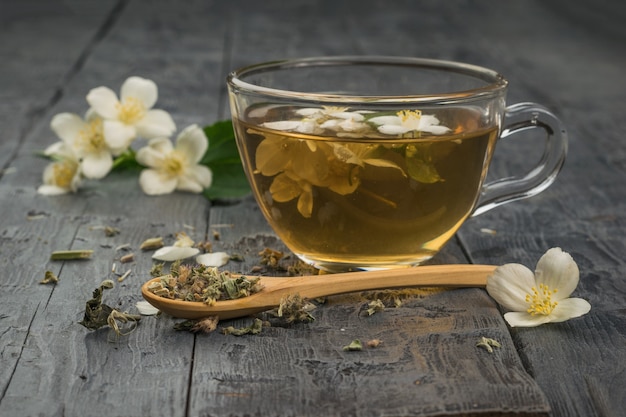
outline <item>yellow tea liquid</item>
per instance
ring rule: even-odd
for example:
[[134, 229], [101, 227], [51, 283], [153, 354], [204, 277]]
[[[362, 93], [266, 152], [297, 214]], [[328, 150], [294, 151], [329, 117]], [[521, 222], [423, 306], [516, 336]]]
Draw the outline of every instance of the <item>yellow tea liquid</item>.
[[[389, 268], [419, 264], [432, 257], [453, 235], [473, 210], [483, 182], [498, 128], [474, 129], [472, 133], [452, 133], [441, 135], [428, 135], [423, 132], [416, 138], [404, 136], [392, 138], [368, 130], [367, 137], [360, 137], [358, 132], [341, 138], [329, 130], [308, 134], [270, 129], [257, 120], [252, 123], [236, 120], [235, 125], [245, 166], [256, 198], [265, 216], [277, 234], [291, 250], [303, 259], [330, 270]], [[476, 127], [477, 120], [465, 112], [466, 124]], [[456, 130], [464, 130], [455, 118]]]

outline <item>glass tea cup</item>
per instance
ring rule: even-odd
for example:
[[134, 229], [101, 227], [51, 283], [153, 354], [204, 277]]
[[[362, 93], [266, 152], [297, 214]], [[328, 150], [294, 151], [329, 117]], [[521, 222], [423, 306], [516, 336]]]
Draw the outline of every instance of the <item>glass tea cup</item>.
[[[567, 150], [567, 137], [561, 122], [544, 107], [533, 103], [505, 105], [507, 81], [496, 71], [462, 63], [418, 58], [350, 56], [294, 59], [253, 65], [232, 72], [228, 77], [230, 104], [236, 138], [244, 168], [256, 199], [269, 224], [290, 250], [303, 260], [327, 271], [386, 269], [419, 265], [434, 256], [467, 219], [505, 203], [538, 194], [553, 182], [564, 162]], [[484, 183], [497, 141], [528, 128], [540, 128], [546, 133], [545, 149], [539, 163], [524, 176]]]

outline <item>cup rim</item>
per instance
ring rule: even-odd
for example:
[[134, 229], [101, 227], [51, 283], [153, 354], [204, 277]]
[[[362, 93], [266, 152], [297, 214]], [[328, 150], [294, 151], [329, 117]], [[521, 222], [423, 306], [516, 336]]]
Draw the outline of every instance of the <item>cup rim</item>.
[[[263, 62], [243, 67], [230, 72], [227, 77], [227, 83], [231, 89], [252, 94], [295, 100], [341, 103], [384, 103], [388, 104], [399, 103], [417, 103], [421, 104], [432, 103], [456, 102], [493, 97], [504, 94], [509, 83], [499, 72], [481, 66], [453, 61], [425, 58], [376, 55], [372, 56], [344, 55], [346, 56], [325, 56], [298, 58]], [[354, 63], [365, 65], [416, 66], [424, 68], [437, 69], [465, 74], [486, 81], [486, 85], [478, 88], [435, 94], [387, 95], [363, 95], [320, 93], [315, 93], [280, 89], [256, 85], [242, 80], [243, 76], [255, 73], [259, 73], [282, 69], [320, 66], [333, 66], [348, 65]]]

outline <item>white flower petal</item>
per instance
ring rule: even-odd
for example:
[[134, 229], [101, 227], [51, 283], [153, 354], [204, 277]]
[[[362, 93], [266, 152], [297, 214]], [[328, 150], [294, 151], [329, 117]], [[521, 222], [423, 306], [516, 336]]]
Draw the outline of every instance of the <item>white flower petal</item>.
[[145, 139], [149, 139], [157, 137], [168, 137], [174, 133], [176, 129], [176, 126], [170, 114], [163, 110], [153, 109], [155, 110], [149, 110], [141, 120], [135, 124], [138, 134]]
[[178, 178], [178, 183], [176, 188], [179, 190], [200, 193], [205, 189], [210, 187], [212, 183], [212, 172], [208, 167], [200, 165], [195, 165], [187, 170], [187, 172], [182, 176]]
[[173, 261], [185, 259], [196, 255], [201, 251], [196, 248], [188, 247], [166, 246], [157, 250], [152, 256], [153, 259], [164, 261]]
[[94, 110], [102, 117], [106, 119], [116, 119], [118, 115], [118, 107], [119, 101], [115, 92], [107, 87], [98, 87], [91, 90], [86, 97], [87, 101]]
[[70, 157], [74, 158], [74, 153], [65, 142], [60, 141], [52, 144], [47, 147], [44, 151], [44, 155], [49, 156]]
[[526, 311], [528, 304], [525, 300], [526, 295], [532, 293], [531, 289], [535, 284], [535, 280], [532, 271], [520, 264], [505, 264], [497, 268], [492, 275], [487, 278], [486, 289], [490, 296], [503, 306], [511, 310], [518, 311]]
[[51, 196], [61, 195], [69, 193], [71, 190], [53, 185], [52, 185], [45, 184], [38, 187], [37, 192], [38, 193], [42, 195]]
[[550, 316], [542, 315], [531, 315], [525, 312], [509, 312], [505, 314], [504, 313], [504, 317], [511, 327], [534, 327], [550, 322], [551, 320]]
[[195, 164], [199, 162], [207, 151], [209, 144], [208, 140], [203, 130], [198, 126], [194, 124], [187, 127], [177, 137], [176, 149], [184, 153], [189, 161]]
[[369, 119], [370, 123], [371, 122], [378, 125], [401, 125], [401, 119], [397, 116], [379, 116]]
[[170, 140], [166, 138], [155, 138], [150, 141], [147, 146], [140, 148], [137, 152], [135, 158], [139, 164], [152, 168], [158, 168], [163, 165], [166, 155], [174, 149]]
[[399, 125], [395, 125], [389, 124], [387, 125], [383, 125], [378, 127], [378, 129], [381, 133], [389, 135], [394, 135], [403, 134], [413, 130]]
[[577, 265], [571, 256], [559, 248], [552, 248], [545, 253], [538, 261], [535, 273], [538, 284], [545, 284], [551, 289], [559, 289], [552, 297], [556, 300], [568, 298], [577, 286], [579, 281], [579, 270]]
[[139, 312], [140, 315], [145, 316], [149, 316], [156, 315], [161, 312], [160, 311], [160, 310], [150, 304], [149, 302], [145, 301], [139, 301], [136, 303], [136, 307]]
[[61, 113], [56, 115], [55, 115], [51, 121], [50, 127], [62, 141], [71, 146], [73, 146], [75, 141], [81, 130], [85, 129], [86, 124], [80, 116], [72, 113]]
[[445, 134], [446, 133], [450, 131], [450, 129], [444, 126], [431, 125], [423, 128], [420, 128], [420, 131], [430, 133], [437, 135]]
[[318, 108], [304, 108], [297, 110], [295, 113], [302, 116], [309, 117], [313, 115], [320, 114], [322, 113], [322, 109]]
[[299, 121], [278, 121], [276, 122], [268, 122], [261, 124], [265, 127], [272, 129], [283, 131], [288, 131], [297, 129], [300, 126], [301, 122]]
[[592, 306], [586, 300], [578, 298], [567, 298], [559, 301], [557, 306], [552, 312], [550, 316], [552, 322], [561, 322], [573, 318], [581, 316], [589, 312]]
[[230, 255], [224, 252], [217, 252], [213, 253], [209, 253], [198, 255], [195, 259], [198, 264], [200, 264], [211, 267], [220, 267], [226, 265], [230, 259]]
[[139, 182], [142, 189], [147, 195], [160, 195], [172, 193], [176, 189], [177, 183], [177, 178], [168, 178], [157, 171], [152, 169], [144, 169], [140, 175]]
[[142, 102], [146, 109], [152, 108], [156, 102], [158, 97], [158, 89], [156, 84], [151, 80], [136, 76], [128, 78], [122, 85], [120, 94], [122, 101], [131, 97], [139, 100]]
[[336, 113], [332, 113], [331, 116], [337, 118], [341, 119], [350, 120], [357, 122], [364, 120], [364, 116], [362, 114], [354, 112], [338, 112]]
[[103, 133], [105, 141], [111, 152], [115, 157], [127, 150], [130, 145], [137, 135], [137, 132], [134, 126], [130, 126], [116, 120], [105, 120], [103, 123]]
[[111, 171], [113, 164], [113, 159], [110, 153], [105, 151], [95, 153], [86, 154], [81, 163], [81, 171], [86, 178], [95, 179], [99, 179], [103, 178]]

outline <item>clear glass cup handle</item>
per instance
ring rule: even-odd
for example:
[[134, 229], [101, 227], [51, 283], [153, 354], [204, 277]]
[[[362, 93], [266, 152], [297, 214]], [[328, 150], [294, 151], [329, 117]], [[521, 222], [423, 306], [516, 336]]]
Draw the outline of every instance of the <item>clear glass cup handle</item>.
[[476, 216], [503, 204], [533, 196], [541, 192], [552, 184], [564, 163], [568, 146], [567, 133], [561, 121], [553, 114], [541, 105], [534, 103], [519, 103], [505, 108], [504, 126], [498, 141], [523, 130], [539, 128], [546, 132], [546, 139], [544, 151], [540, 160], [537, 165], [523, 176], [499, 179], [485, 184], [482, 189], [477, 205], [471, 216]]

